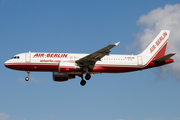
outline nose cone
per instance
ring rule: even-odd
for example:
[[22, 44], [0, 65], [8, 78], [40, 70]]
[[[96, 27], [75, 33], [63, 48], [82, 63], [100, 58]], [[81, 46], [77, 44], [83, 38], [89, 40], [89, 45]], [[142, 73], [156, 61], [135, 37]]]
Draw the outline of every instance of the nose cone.
[[11, 61], [7, 60], [4, 64], [5, 67], [10, 68], [12, 67], [9, 67], [13, 64], [9, 62]]

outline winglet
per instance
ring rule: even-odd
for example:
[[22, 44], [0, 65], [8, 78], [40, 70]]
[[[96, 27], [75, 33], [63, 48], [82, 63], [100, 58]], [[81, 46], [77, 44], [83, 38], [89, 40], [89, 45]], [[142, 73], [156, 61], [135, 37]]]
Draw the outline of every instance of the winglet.
[[115, 43], [116, 47], [117, 45], [118, 47], [120, 42]]

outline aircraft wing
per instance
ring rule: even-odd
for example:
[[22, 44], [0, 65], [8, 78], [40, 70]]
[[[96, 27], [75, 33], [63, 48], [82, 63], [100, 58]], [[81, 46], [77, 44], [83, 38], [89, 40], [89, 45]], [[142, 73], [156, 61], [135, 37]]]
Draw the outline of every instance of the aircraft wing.
[[80, 60], [74, 61], [81, 67], [87, 67], [91, 69], [93, 69], [94, 66], [97, 61], [101, 61], [101, 57], [102, 59], [105, 55], [109, 55], [110, 51], [111, 53], [110, 48], [111, 50], [114, 46], [118, 46], [120, 42], [113, 44], [111, 44], [95, 52], [84, 57], [79, 59]]
[[170, 53], [172, 54], [169, 54], [159, 58], [152, 60], [155, 62], [159, 62], [164, 61], [175, 55], [175, 53]]

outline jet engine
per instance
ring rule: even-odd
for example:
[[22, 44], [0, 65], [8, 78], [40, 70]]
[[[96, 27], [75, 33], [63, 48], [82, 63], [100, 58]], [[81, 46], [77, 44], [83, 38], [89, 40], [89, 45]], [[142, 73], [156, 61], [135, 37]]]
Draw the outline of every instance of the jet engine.
[[71, 74], [67, 74], [63, 73], [53, 72], [53, 80], [59, 82], [68, 81], [68, 79], [74, 79], [75, 77], [75, 75]]

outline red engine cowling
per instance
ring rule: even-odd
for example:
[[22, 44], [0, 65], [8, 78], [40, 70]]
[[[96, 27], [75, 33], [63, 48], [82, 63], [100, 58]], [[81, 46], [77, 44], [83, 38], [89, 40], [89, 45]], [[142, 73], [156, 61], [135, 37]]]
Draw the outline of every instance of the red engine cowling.
[[63, 73], [53, 72], [53, 80], [59, 82], [68, 81], [68, 79], [74, 79], [75, 77], [75, 75], [71, 74], [67, 74]]

